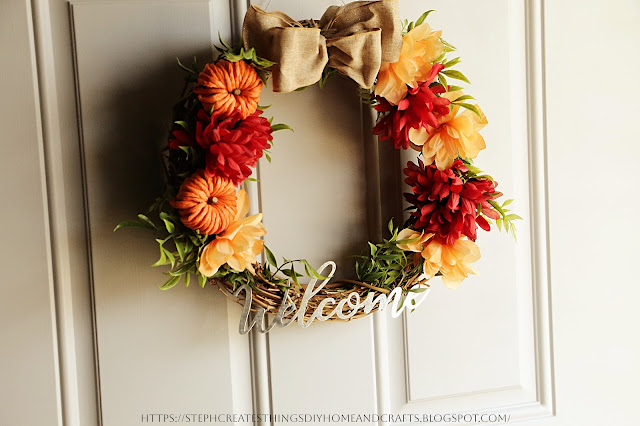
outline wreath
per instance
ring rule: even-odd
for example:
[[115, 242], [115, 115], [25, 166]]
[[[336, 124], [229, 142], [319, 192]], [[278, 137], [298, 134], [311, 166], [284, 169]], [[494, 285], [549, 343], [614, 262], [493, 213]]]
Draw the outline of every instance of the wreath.
[[[324, 319], [346, 319], [369, 314], [378, 295], [398, 293], [401, 306], [407, 295], [426, 291], [429, 279], [440, 275], [445, 286], [454, 288], [475, 271], [472, 264], [481, 258], [476, 242], [478, 227], [488, 232], [494, 226], [515, 235], [514, 220], [521, 218], [506, 209], [512, 200], [498, 202], [497, 182], [474, 165], [473, 161], [486, 144], [479, 131], [488, 124], [484, 113], [459, 86], [449, 84], [449, 79], [469, 84], [464, 74], [455, 69], [460, 60], [448, 57], [456, 49], [426, 23], [430, 10], [414, 22], [400, 21], [397, 0], [355, 2], [329, 8], [320, 20], [296, 21], [281, 12], [267, 12], [254, 5], [249, 8], [244, 20], [242, 42], [233, 47], [221, 41], [218, 58], [200, 70], [195, 60], [189, 68], [177, 61], [187, 74], [183, 95], [175, 107], [165, 154], [166, 190], [138, 220], [121, 222], [115, 229], [126, 226], [148, 228], [158, 233], [160, 259], [152, 266], [168, 266], [168, 280], [159, 288], [166, 290], [182, 281], [188, 286], [193, 277], [203, 287], [211, 283], [249, 309], [292, 319], [297, 308], [299, 318]], [[377, 110], [377, 119], [372, 131], [384, 143], [391, 143], [396, 149], [419, 151], [417, 163], [409, 162], [403, 171], [408, 190], [403, 196], [410, 205], [408, 219], [400, 229], [389, 222], [389, 237], [380, 242], [369, 242], [365, 252], [354, 263], [356, 280], [342, 279], [329, 281], [334, 271], [324, 276], [325, 265], [317, 270], [304, 259], [278, 261], [261, 239], [266, 233], [261, 213], [249, 216], [249, 199], [241, 184], [251, 179], [252, 169], [263, 155], [268, 159], [274, 132], [292, 128], [263, 117], [265, 108], [259, 105], [261, 91], [270, 77], [275, 92], [292, 92], [316, 83], [321, 86], [336, 73], [355, 80], [361, 100]], [[299, 280], [304, 276], [325, 282], [313, 292]], [[258, 263], [255, 258], [263, 252], [266, 262]], [[239, 288], [249, 289], [240, 297]]]

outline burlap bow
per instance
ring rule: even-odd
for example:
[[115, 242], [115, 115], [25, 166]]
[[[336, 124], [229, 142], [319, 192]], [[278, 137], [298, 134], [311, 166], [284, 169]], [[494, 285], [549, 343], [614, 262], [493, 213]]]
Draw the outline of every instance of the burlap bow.
[[356, 1], [343, 6], [330, 6], [319, 21], [308, 21], [298, 22], [281, 12], [267, 12], [252, 4], [245, 16], [243, 28], [243, 40], [245, 49], [255, 48], [258, 55], [276, 63], [271, 69], [273, 73], [273, 90], [277, 92], [289, 92], [315, 83], [321, 79], [323, 70], [327, 65], [348, 76], [362, 87], [369, 88], [373, 85], [382, 61], [387, 62], [397, 62], [402, 45], [402, 33], [397, 0], [383, 0], [379, 1]]

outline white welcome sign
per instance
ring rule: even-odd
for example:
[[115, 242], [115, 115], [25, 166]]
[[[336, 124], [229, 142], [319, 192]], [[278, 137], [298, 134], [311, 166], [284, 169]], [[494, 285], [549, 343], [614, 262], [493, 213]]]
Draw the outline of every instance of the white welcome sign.
[[[332, 261], [328, 261], [319, 268], [319, 273], [327, 278], [318, 283], [318, 278], [312, 279], [307, 286], [299, 308], [289, 301], [287, 289], [276, 315], [270, 322], [266, 317], [264, 308], [258, 308], [251, 316], [252, 300], [252, 290], [250, 286], [245, 284], [237, 289], [233, 294], [236, 298], [244, 291], [244, 306], [239, 325], [239, 334], [246, 334], [255, 326], [260, 333], [268, 333], [274, 326], [285, 327], [296, 321], [300, 327], [307, 328], [314, 320], [325, 321], [334, 316], [346, 320], [352, 317], [360, 310], [367, 314], [374, 310], [377, 305], [379, 311], [384, 311], [387, 305], [391, 304], [391, 315], [396, 319], [408, 305], [413, 310], [425, 301], [430, 291], [429, 286], [417, 286], [424, 291], [409, 291], [403, 298], [402, 289], [397, 287], [388, 294], [370, 292], [362, 299], [359, 293], [353, 292], [338, 302], [333, 298], [327, 297], [321, 301], [306, 321], [305, 317], [309, 300], [321, 291], [334, 275], [336, 270], [336, 264]], [[323, 314], [324, 308], [335, 306], [327, 315]], [[328, 274], [323, 273], [329, 266], [330, 270]]]

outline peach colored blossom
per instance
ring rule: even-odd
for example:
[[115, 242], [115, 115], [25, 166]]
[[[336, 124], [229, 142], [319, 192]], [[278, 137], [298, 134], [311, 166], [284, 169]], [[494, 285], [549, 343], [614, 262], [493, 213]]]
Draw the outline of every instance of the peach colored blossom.
[[414, 86], [425, 79], [429, 74], [432, 63], [440, 57], [444, 50], [444, 46], [440, 39], [442, 31], [432, 31], [428, 24], [424, 23], [414, 28], [403, 37], [403, 43], [399, 60], [394, 63], [383, 62], [379, 71], [375, 88], [375, 94], [388, 100], [391, 104], [396, 105], [402, 100], [408, 91], [407, 85]]
[[476, 105], [480, 116], [468, 110], [458, 114], [460, 107], [456, 105], [449, 114], [439, 118], [439, 127], [429, 130], [425, 128], [413, 129], [409, 130], [409, 138], [414, 145], [421, 147], [424, 158], [424, 163], [427, 165], [435, 163], [439, 170], [444, 170], [450, 168], [457, 157], [474, 159], [481, 150], [486, 148], [485, 140], [478, 132], [487, 125], [487, 119], [480, 107]]
[[434, 277], [439, 271], [442, 275], [442, 280], [445, 285], [450, 288], [457, 288], [462, 281], [470, 274], [478, 274], [470, 264], [479, 260], [481, 256], [478, 246], [472, 241], [463, 238], [456, 240], [453, 245], [447, 245], [434, 238], [428, 241], [421, 254], [424, 259], [423, 270], [424, 274], [429, 278]]
[[262, 252], [264, 245], [264, 240], [258, 239], [267, 233], [262, 222], [262, 213], [246, 217], [249, 210], [249, 201], [245, 190], [240, 190], [238, 194], [238, 208], [236, 216], [229, 226], [203, 249], [200, 259], [199, 272], [208, 277], [213, 276], [223, 264], [227, 264], [233, 269], [240, 272], [246, 270], [254, 272], [253, 265], [256, 260], [256, 256]]

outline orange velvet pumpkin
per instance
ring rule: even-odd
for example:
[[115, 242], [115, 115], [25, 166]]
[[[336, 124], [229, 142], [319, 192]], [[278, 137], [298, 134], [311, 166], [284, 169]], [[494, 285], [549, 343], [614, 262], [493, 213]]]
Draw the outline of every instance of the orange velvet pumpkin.
[[217, 234], [223, 232], [234, 218], [237, 211], [237, 199], [235, 187], [229, 179], [215, 176], [207, 176], [204, 170], [199, 170], [183, 182], [175, 199], [170, 201], [172, 206], [178, 209], [182, 223], [189, 228], [207, 235]]
[[244, 61], [231, 62], [226, 60], [221, 60], [216, 63], [206, 65], [204, 69], [199, 75], [197, 85], [194, 90], [206, 110], [221, 113], [223, 117], [227, 117], [237, 111], [241, 113], [243, 119], [255, 112], [260, 98], [262, 83], [255, 69]]

